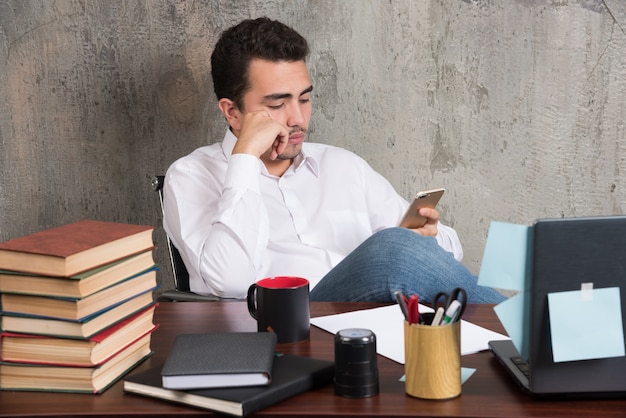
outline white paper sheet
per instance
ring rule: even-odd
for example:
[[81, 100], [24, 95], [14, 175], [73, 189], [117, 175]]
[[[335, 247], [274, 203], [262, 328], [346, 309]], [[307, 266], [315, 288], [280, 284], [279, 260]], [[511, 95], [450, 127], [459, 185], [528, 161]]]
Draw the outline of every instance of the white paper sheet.
[[[404, 365], [404, 318], [397, 304], [382, 307], [312, 318], [310, 319], [313, 325], [333, 334], [343, 329], [352, 328], [362, 328], [371, 330], [376, 336], [377, 350], [378, 354]], [[489, 340], [509, 340], [506, 336], [462, 320], [461, 325], [461, 354], [465, 355], [487, 350]], [[432, 312], [432, 308], [420, 305], [420, 312]]]

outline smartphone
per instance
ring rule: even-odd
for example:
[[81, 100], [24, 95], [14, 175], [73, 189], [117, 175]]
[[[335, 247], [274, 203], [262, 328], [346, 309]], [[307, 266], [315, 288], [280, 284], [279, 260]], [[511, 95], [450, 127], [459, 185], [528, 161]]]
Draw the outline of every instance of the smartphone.
[[435, 208], [445, 191], [444, 187], [430, 190], [418, 192], [406, 212], [399, 226], [412, 229], [419, 228], [425, 225], [427, 219], [418, 213], [419, 209], [424, 207]]

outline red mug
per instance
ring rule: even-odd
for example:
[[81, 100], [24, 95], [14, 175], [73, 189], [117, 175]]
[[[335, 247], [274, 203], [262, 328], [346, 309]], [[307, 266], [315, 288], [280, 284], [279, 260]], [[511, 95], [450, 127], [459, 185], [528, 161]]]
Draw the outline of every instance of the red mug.
[[262, 332], [268, 331], [276, 333], [278, 343], [289, 343], [307, 340], [310, 335], [310, 311], [309, 284], [308, 280], [300, 277], [281, 276], [265, 278], [249, 286], [247, 297], [247, 302], [250, 315], [257, 320], [257, 331]]

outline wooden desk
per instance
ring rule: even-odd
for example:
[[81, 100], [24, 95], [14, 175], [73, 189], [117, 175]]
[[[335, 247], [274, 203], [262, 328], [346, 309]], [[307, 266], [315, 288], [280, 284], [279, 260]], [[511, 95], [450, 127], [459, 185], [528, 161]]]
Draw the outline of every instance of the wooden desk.
[[[404, 367], [379, 355], [380, 395], [366, 399], [347, 399], [333, 395], [332, 385], [308, 392], [261, 411], [262, 416], [288, 416], [297, 415], [320, 416], [377, 416], [516, 417], [537, 417], [541, 416], [562, 417], [578, 416], [593, 417], [616, 417], [626, 415], [626, 400], [582, 401], [540, 401], [532, 399], [518, 389], [490, 353], [486, 352], [462, 357], [462, 366], [477, 369], [473, 376], [465, 383], [461, 397], [444, 401], [426, 401], [412, 398], [404, 394], [404, 384], [398, 380], [404, 373]], [[131, 394], [123, 393], [121, 380], [101, 395], [0, 391], [0, 416], [76, 416], [107, 417], [135, 415], [167, 417], [172, 416], [208, 414], [206, 411]], [[143, 370], [162, 363], [168, 354], [175, 336], [180, 333], [195, 333], [223, 331], [254, 331], [257, 325], [250, 317], [243, 302], [218, 303], [214, 302], [161, 303], [156, 311], [155, 320], [160, 326], [153, 336], [154, 355], [135, 370]], [[288, 345], [280, 345], [279, 349], [283, 352], [334, 360], [333, 335], [312, 326], [310, 341]], [[468, 306], [464, 318], [498, 332], [504, 332], [491, 307], [486, 305]], [[379, 306], [375, 304], [336, 303], [311, 303], [312, 317], [370, 307]]]

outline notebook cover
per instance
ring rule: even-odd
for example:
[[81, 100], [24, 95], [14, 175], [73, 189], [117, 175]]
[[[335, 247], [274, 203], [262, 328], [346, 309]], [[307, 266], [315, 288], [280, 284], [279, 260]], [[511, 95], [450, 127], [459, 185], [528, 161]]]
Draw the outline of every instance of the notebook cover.
[[203, 389], [187, 391], [164, 389], [161, 384], [160, 366], [127, 377], [124, 382], [124, 390], [128, 392], [210, 410], [215, 412], [237, 416], [247, 416], [298, 394], [331, 383], [334, 375], [334, 362], [293, 355], [277, 355], [274, 362], [272, 382], [267, 386]]
[[[251, 385], [250, 381], [246, 379], [244, 375], [264, 375], [271, 379], [271, 374], [277, 340], [276, 334], [267, 332], [237, 332], [231, 333], [183, 334], [177, 336], [170, 353], [162, 369], [163, 386], [172, 389], [184, 389]], [[237, 375], [243, 378], [235, 382], [232, 375]]]

